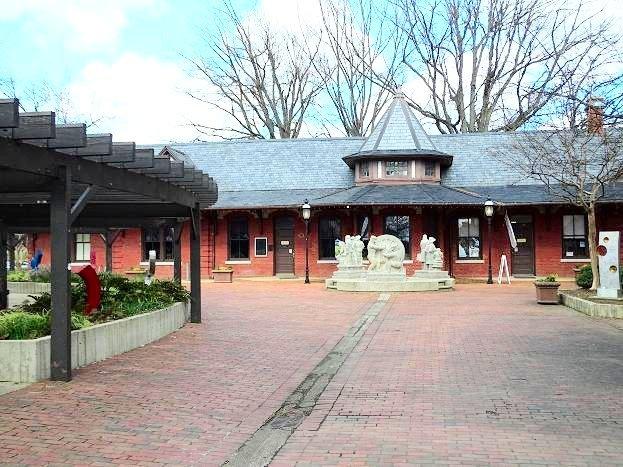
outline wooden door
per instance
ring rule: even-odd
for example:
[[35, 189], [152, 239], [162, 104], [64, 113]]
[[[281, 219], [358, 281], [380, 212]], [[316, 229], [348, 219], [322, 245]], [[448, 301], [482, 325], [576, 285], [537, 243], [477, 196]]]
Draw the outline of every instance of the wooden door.
[[291, 217], [278, 217], [275, 221], [275, 274], [294, 274], [294, 256], [295, 252], [294, 247], [294, 219]]
[[534, 237], [532, 216], [528, 215], [509, 216], [511, 221], [517, 243], [518, 252], [512, 252], [512, 274], [515, 276], [533, 276], [535, 273], [534, 265], [535, 261], [534, 254]]

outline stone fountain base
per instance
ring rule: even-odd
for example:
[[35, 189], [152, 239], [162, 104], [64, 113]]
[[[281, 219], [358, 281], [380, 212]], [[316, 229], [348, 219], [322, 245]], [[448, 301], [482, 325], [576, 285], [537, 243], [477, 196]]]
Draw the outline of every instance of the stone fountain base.
[[446, 271], [434, 270], [419, 270], [411, 277], [407, 277], [405, 273], [383, 273], [362, 271], [360, 277], [342, 277], [335, 275], [325, 281], [326, 288], [334, 289], [343, 291], [362, 292], [418, 292], [448, 290], [452, 289], [455, 283], [455, 279], [451, 278]]

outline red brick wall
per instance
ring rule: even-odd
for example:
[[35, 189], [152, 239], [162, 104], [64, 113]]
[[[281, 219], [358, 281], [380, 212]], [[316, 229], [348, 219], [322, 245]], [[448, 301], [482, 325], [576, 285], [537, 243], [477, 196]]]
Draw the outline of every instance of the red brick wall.
[[[483, 277], [487, 275], [488, 259], [488, 242], [487, 223], [480, 209], [456, 208], [442, 212], [437, 210], [395, 207], [380, 209], [367, 209], [328, 208], [315, 211], [310, 222], [309, 253], [310, 275], [314, 277], [329, 277], [335, 270], [337, 265], [318, 260], [318, 221], [323, 216], [336, 216], [341, 219], [341, 236], [356, 234], [356, 214], [373, 214], [371, 232], [376, 235], [383, 234], [383, 220], [385, 215], [409, 215], [411, 219], [411, 257], [414, 262], [404, 265], [409, 275], [421, 266], [415, 259], [424, 227], [424, 216], [437, 215], [438, 244], [444, 249], [446, 268], [451, 260], [452, 273], [457, 277]], [[236, 213], [222, 213], [204, 212], [202, 217], [201, 242], [202, 276], [209, 277], [214, 266], [231, 266], [237, 276], [270, 276], [274, 274], [274, 251], [271, 247], [266, 257], [255, 257], [254, 238], [267, 237], [269, 247], [274, 246], [274, 219], [282, 215], [289, 215], [295, 219], [295, 274], [303, 277], [305, 270], [305, 226], [296, 210], [277, 210], [269, 213], [264, 210], [264, 219], [260, 220], [256, 212], [241, 211]], [[557, 207], [544, 207], [527, 209], [509, 208], [509, 214], [529, 214], [533, 215], [536, 274], [541, 276], [552, 273], [565, 277], [573, 276], [573, 268], [587, 262], [561, 262], [562, 254], [561, 240], [562, 215], [575, 212], [569, 209]], [[475, 262], [457, 262], [456, 231], [456, 218], [474, 216], [480, 217], [482, 259]], [[113, 269], [117, 272], [123, 272], [141, 263], [141, 231], [137, 229], [126, 229], [117, 239], [113, 247]], [[228, 261], [228, 222], [231, 217], [243, 215], [249, 220], [250, 256], [249, 261], [234, 263]], [[512, 270], [511, 251], [503, 216], [497, 213], [492, 222], [493, 234], [492, 255], [493, 273], [497, 276], [500, 254], [506, 254]], [[623, 226], [623, 207], [610, 207], [607, 211], [603, 209], [598, 213], [598, 230], [621, 230]], [[182, 234], [182, 277], [187, 278], [190, 258], [189, 247], [190, 225], [185, 223]], [[37, 234], [29, 244], [30, 252], [39, 247], [44, 251], [43, 264], [50, 265], [49, 234]], [[96, 253], [98, 269], [105, 268], [105, 252], [103, 240], [96, 234], [92, 234], [92, 247]], [[172, 277], [173, 265], [158, 264], [157, 277]]]

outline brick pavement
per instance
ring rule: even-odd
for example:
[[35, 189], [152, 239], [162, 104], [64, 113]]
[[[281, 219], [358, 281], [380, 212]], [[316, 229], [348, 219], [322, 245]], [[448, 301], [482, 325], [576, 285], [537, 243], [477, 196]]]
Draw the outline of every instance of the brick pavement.
[[[506, 464], [623, 465], [623, 333], [607, 322], [596, 320], [558, 306], [545, 307], [534, 304], [534, 290], [529, 284], [511, 287], [459, 285], [456, 292], [393, 295], [318, 400], [315, 407], [274, 458], [273, 465]], [[263, 424], [378, 296], [323, 291], [320, 284], [257, 282], [207, 285], [203, 326], [191, 325], [156, 343], [80, 370], [71, 384], [40, 383], [0, 397], [0, 459], [7, 464], [40, 464], [217, 465], [227, 458]]]
[[232, 284], [212, 284], [204, 286], [204, 324], [190, 325], [158, 342], [77, 371], [71, 383], [40, 383], [0, 397], [0, 461], [5, 464], [40, 465], [99, 465], [110, 463], [133, 465], [158, 465], [164, 463], [182, 465], [217, 465], [223, 461], [280, 406], [282, 402], [336, 343], [376, 295], [357, 295], [344, 305], [328, 299], [332, 292], [323, 290], [321, 284], [239, 282]]
[[312, 413], [292, 436], [274, 459], [273, 465], [431, 465], [446, 464], [469, 465], [532, 465], [536, 464], [571, 465], [623, 465], [623, 333], [610, 325], [558, 306], [546, 307], [534, 304], [534, 289], [529, 284], [516, 287], [473, 285], [457, 286], [457, 292], [395, 296], [373, 325], [322, 395]]

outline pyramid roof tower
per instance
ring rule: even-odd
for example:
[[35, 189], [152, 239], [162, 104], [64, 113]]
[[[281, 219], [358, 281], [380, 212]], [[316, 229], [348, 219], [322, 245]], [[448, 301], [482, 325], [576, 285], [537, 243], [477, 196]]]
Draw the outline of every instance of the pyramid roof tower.
[[360, 151], [407, 150], [436, 150], [436, 148], [409, 106], [405, 100], [405, 96], [401, 91], [397, 91], [388, 109], [381, 118], [371, 134], [361, 147]]
[[395, 157], [417, 157], [440, 158], [443, 165], [450, 165], [452, 161], [452, 156], [443, 153], [438, 150], [405, 100], [405, 96], [401, 91], [397, 91], [389, 107], [378, 122], [370, 135], [365, 141], [358, 152], [342, 158], [351, 168], [356, 160], [368, 159], [376, 157], [382, 158]]

